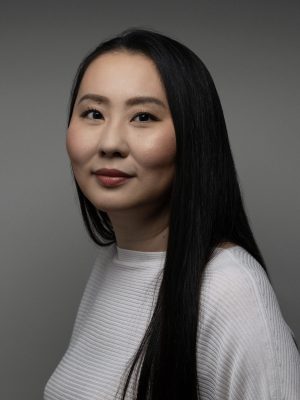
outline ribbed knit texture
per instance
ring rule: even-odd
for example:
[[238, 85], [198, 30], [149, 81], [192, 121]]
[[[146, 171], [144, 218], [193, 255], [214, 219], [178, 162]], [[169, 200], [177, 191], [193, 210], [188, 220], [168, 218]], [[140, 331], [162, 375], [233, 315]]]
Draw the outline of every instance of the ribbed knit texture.
[[[206, 267], [202, 288], [197, 347], [197, 365], [201, 399], [208, 400], [300, 400], [300, 357], [292, 337], [292, 332], [282, 316], [275, 294], [262, 267], [246, 250], [239, 246], [226, 249], [216, 248], [213, 257]], [[124, 249], [112, 245], [100, 249], [82, 298], [68, 349], [46, 385], [43, 400], [111, 400], [120, 398], [120, 394], [115, 395], [119, 386], [121, 390], [125, 380], [123, 375], [142, 338], [153, 311], [159, 288], [166, 252], [141, 252]], [[132, 398], [132, 387], [130, 387], [128, 399]]]

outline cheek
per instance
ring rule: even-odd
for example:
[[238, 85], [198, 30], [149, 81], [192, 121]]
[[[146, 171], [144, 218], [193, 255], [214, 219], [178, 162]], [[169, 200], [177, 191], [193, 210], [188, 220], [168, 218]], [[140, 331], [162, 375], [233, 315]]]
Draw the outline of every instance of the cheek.
[[73, 163], [80, 164], [84, 162], [89, 156], [93, 144], [88, 142], [83, 136], [79, 134], [78, 130], [73, 128], [69, 127], [67, 131], [66, 140], [66, 148], [70, 159]]
[[174, 163], [175, 156], [176, 152], [176, 141], [175, 134], [173, 130], [168, 130], [156, 136], [152, 137], [147, 140], [141, 141], [141, 146], [144, 150], [137, 151], [136, 157], [139, 161], [139, 164], [146, 168], [157, 169], [161, 169], [165, 167], [168, 167]]

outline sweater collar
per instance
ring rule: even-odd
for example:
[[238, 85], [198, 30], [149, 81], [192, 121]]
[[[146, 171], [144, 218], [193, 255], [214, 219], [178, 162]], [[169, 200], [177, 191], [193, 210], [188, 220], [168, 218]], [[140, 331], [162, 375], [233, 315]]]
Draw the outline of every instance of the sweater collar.
[[119, 264], [128, 265], [133, 265], [137, 263], [150, 263], [154, 265], [161, 265], [161, 262], [165, 260], [166, 251], [154, 252], [148, 252], [140, 251], [125, 249], [120, 247], [115, 244], [114, 261]]

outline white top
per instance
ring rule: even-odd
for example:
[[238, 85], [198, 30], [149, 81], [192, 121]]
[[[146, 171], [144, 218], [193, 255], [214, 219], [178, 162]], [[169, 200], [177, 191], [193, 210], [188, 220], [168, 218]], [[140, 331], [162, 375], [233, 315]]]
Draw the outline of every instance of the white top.
[[[198, 332], [197, 365], [201, 399], [206, 400], [300, 400], [300, 357], [292, 337], [292, 332], [282, 316], [275, 294], [261, 265], [242, 247], [237, 246], [226, 249], [216, 248], [214, 256], [206, 266], [201, 295], [201, 309]], [[107, 247], [100, 248], [80, 304], [69, 346], [61, 361], [47, 383], [44, 393], [44, 400], [112, 400], [121, 397], [115, 395], [125, 369], [136, 350], [142, 338], [153, 311], [161, 279], [166, 252], [141, 252], [119, 248], [114, 244]], [[130, 385], [129, 399], [132, 394]]]

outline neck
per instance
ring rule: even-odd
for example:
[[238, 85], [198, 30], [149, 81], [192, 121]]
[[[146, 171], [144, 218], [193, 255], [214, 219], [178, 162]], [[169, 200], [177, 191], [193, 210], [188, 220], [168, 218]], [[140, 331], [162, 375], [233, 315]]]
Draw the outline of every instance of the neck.
[[134, 213], [116, 212], [109, 212], [108, 214], [114, 230], [116, 238], [117, 246], [124, 249], [139, 251], [152, 252], [166, 251], [168, 242], [169, 222], [169, 213], [167, 209], [163, 209], [158, 212], [145, 214], [142, 215], [134, 211]]

